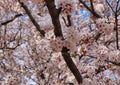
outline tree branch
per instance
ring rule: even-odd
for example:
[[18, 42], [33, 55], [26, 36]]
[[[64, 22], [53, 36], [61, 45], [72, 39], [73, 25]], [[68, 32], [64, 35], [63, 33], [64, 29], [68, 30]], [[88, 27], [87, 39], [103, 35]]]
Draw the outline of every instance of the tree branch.
[[46, 4], [47, 6], [52, 19], [53, 24], [55, 28], [54, 27], [54, 32], [56, 37], [63, 37], [63, 36], [60, 23], [59, 18], [59, 13], [60, 13], [58, 8], [57, 10], [54, 4], [54, 0], [45, 0], [46, 2]]
[[117, 11], [118, 13], [117, 9], [119, 5], [120, 0], [118, 0], [117, 3], [116, 9], [115, 12], [115, 25], [116, 37], [116, 46], [118, 50], [119, 48], [119, 39], [118, 34], [119, 36], [118, 29], [118, 21], [117, 16], [118, 18], [118, 14]]
[[109, 7], [110, 7], [114, 14], [115, 14], [115, 12], [109, 2], [106, 0], [107, 3]]
[[67, 15], [68, 25], [69, 26], [73, 25], [71, 23], [71, 18], [70, 20], [71, 16], [69, 15]]
[[115, 29], [114, 29], [116, 33], [116, 46], [118, 50], [119, 48], [119, 43], [118, 30], [118, 21], [117, 16], [118, 18], [118, 12], [117, 14], [118, 10], [117, 12], [118, 5], [120, 0], [117, 1], [117, 6], [116, 4], [115, 12], [114, 10], [108, 1], [106, 0], [107, 3], [113, 12], [115, 16]]
[[105, 60], [105, 61], [113, 64], [117, 66], [120, 66], [120, 62], [113, 61], [107, 60]]
[[[112, 64], [118, 66], [120, 66], [120, 62], [112, 61], [107, 59], [105, 60], [104, 61]], [[84, 55], [82, 56], [86, 56], [96, 59], [98, 58], [91, 55]]]
[[116, 10], [115, 17], [115, 26], [116, 38], [116, 46], [118, 50], [119, 48], [119, 37], [118, 34], [119, 36], [118, 31], [118, 21], [117, 16], [117, 12]]
[[93, 16], [98, 17], [96, 18], [101, 18], [101, 16], [95, 12], [95, 11], [91, 9], [86, 5], [84, 1], [80, 0], [78, 1], [83, 4], [85, 8], [93, 14]]
[[94, 12], [93, 0], [90, 0], [91, 8], [92, 11]]
[[69, 15], [67, 15], [68, 24], [67, 22], [66, 24], [66, 21], [64, 17], [62, 17], [63, 20], [66, 26], [68, 27], [72, 25], [71, 22], [70, 18], [72, 17]]
[[[54, 26], [54, 32], [56, 37], [62, 37], [63, 39], [63, 36], [60, 23], [59, 17], [59, 13], [57, 12], [58, 8], [57, 10], [54, 4], [54, 0], [45, 0], [46, 4], [50, 14], [51, 18], [52, 18], [52, 22]], [[77, 81], [79, 84], [82, 83], [82, 77], [79, 71], [73, 61], [69, 53], [68, 52], [69, 50], [65, 47], [63, 47], [61, 53], [62, 51], [62, 55], [68, 67], [75, 77]]]
[[24, 3], [19, 0], [18, 0], [21, 5], [21, 8], [22, 6], [24, 10], [25, 10], [29, 17], [32, 22], [36, 28], [41, 34], [43, 36], [45, 36], [45, 34], [44, 30], [41, 30], [39, 25], [34, 18], [30, 12], [28, 8]]
[[67, 51], [68, 49], [65, 47], [63, 47], [62, 51], [62, 55], [66, 63], [70, 70], [73, 74], [77, 80], [77, 81], [79, 84], [82, 83], [82, 77], [79, 71], [73, 61], [70, 55]]
[[118, 9], [120, 1], [120, 0], [117, 1], [116, 12], [117, 12], [119, 8]]
[[21, 14], [18, 14], [16, 15], [11, 19], [1, 23], [0, 25], [6, 25], [11, 22], [15, 20], [17, 18], [24, 15]]

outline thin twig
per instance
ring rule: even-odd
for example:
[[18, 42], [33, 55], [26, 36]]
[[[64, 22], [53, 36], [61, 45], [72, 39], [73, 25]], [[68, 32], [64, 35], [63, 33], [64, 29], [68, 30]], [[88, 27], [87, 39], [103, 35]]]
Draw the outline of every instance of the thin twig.
[[106, 0], [107, 3], [109, 7], [110, 7], [114, 14], [115, 14], [115, 12], [109, 2]]
[[101, 16], [91, 9], [86, 5], [84, 1], [80, 0], [78, 1], [83, 4], [85, 8], [93, 14], [93, 16], [98, 17], [96, 18], [101, 18]]
[[15, 20], [17, 18], [24, 15], [21, 14], [18, 14], [16, 15], [11, 19], [1, 23], [0, 25], [6, 25], [11, 22]]

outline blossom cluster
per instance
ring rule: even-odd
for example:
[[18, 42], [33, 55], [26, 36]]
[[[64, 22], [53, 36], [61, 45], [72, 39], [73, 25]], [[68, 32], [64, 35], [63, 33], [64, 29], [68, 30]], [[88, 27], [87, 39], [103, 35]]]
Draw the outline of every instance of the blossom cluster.
[[71, 53], [73, 53], [77, 50], [76, 46], [80, 39], [79, 33], [78, 30], [77, 30], [74, 28], [70, 27], [65, 29], [63, 34], [64, 34], [65, 39], [64, 42], [64, 46], [68, 48], [69, 49]]
[[96, 20], [96, 25], [99, 31], [99, 32], [107, 34], [113, 33], [112, 32], [114, 28], [114, 24], [109, 22], [110, 21], [106, 18], [101, 18]]
[[102, 16], [105, 14], [103, 13], [105, 9], [103, 4], [99, 4], [101, 3], [97, 4], [94, 4], [94, 6], [96, 13], [97, 13]]
[[61, 7], [63, 8], [63, 13], [66, 14], [70, 14], [74, 12], [76, 8], [76, 4], [74, 3], [77, 1], [73, 0], [56, 0], [56, 2], [58, 6], [58, 8]]
[[63, 46], [68, 48], [70, 53], [74, 53], [76, 50], [77, 52], [77, 50], [76, 46], [80, 39], [78, 38], [80, 38], [79, 33], [76, 29], [69, 27], [70, 28], [65, 28], [63, 31], [64, 39], [63, 41], [61, 37], [55, 37], [53, 30], [50, 30], [50, 31], [46, 33], [46, 39], [50, 40], [49, 41], [50, 46], [53, 50], [53, 51], [57, 52], [61, 52], [61, 51], [63, 47]]

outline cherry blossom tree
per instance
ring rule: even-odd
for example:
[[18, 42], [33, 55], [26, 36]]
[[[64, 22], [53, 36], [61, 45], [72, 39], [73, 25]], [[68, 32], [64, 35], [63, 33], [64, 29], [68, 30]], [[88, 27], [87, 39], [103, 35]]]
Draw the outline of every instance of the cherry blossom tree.
[[0, 3], [0, 85], [59, 85], [119, 85], [120, 81], [120, 0], [1, 0]]

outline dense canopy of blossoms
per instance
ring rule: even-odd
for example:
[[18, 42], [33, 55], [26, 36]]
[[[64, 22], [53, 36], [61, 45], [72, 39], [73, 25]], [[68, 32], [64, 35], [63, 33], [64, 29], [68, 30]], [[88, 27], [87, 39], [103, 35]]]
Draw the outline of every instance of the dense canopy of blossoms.
[[[119, 85], [120, 81], [120, 0], [0, 0], [0, 85], [80, 85]], [[79, 78], [75, 75], [77, 72], [80, 74]], [[70, 67], [73, 65], [75, 67]], [[80, 80], [80, 75], [82, 77]]]

